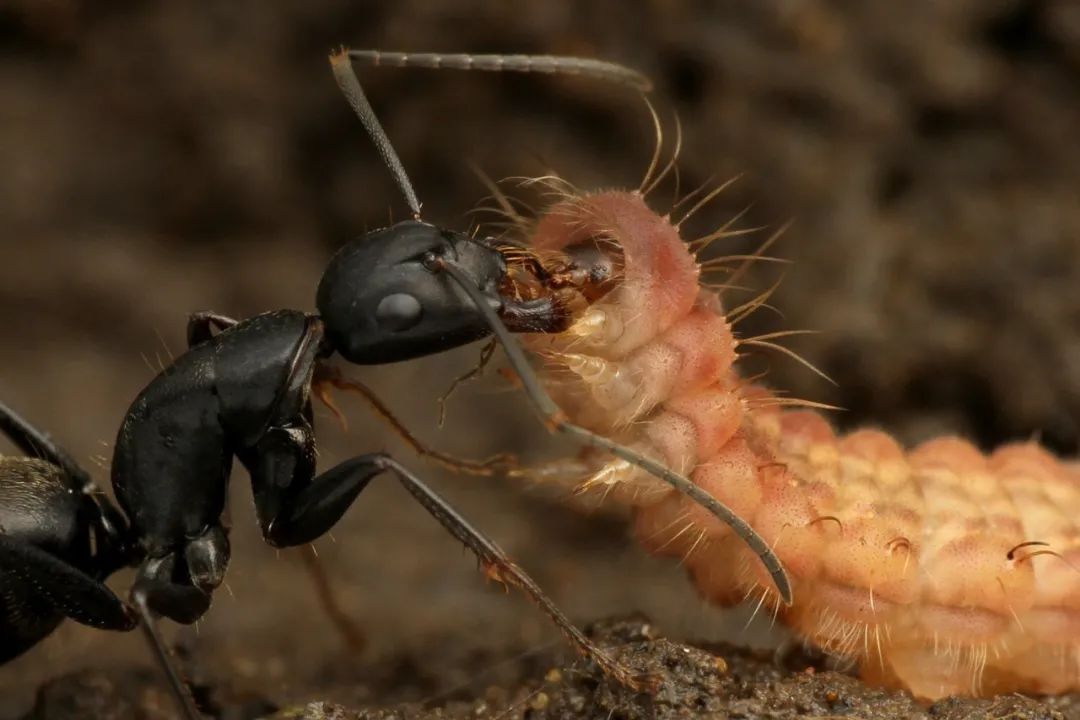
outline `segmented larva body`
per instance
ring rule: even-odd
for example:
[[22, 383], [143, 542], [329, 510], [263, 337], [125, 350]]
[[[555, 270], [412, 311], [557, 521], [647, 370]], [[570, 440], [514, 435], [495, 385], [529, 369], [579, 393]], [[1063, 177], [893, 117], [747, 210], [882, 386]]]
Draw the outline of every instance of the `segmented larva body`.
[[582, 486], [633, 508], [635, 536], [653, 553], [682, 557], [700, 594], [720, 606], [756, 600], [804, 638], [827, 651], [857, 660], [867, 680], [907, 688], [922, 698], [1010, 691], [1057, 692], [1080, 687], [1080, 532], [1072, 514], [1080, 508], [1080, 471], [1031, 443], [1007, 445], [987, 456], [957, 437], [938, 438], [905, 452], [886, 432], [863, 429], [840, 437], [816, 411], [786, 409], [766, 390], [739, 377], [734, 366], [738, 344], [716, 294], [699, 285], [700, 267], [672, 223], [650, 210], [639, 193], [607, 192], [565, 199], [545, 213], [533, 227], [531, 243], [540, 255], [572, 257], [590, 243], [611, 259], [620, 278], [602, 296], [575, 310], [573, 325], [562, 335], [529, 337], [528, 347], [545, 359], [548, 386], [573, 420], [636, 448], [686, 475], [748, 521], [776, 551], [794, 582], [794, 604], [781, 605], [765, 570], [747, 546], [711, 514], [641, 470], [618, 459], [598, 467]]

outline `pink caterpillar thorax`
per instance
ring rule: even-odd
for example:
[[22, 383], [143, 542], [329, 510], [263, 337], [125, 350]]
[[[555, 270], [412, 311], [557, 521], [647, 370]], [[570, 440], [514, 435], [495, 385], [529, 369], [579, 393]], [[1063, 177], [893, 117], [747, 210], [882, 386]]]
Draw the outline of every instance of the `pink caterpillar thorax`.
[[564, 199], [537, 220], [530, 243], [537, 252], [572, 254], [589, 243], [616, 259], [618, 282], [602, 296], [579, 305], [570, 328], [560, 335], [530, 337], [526, 344], [546, 361], [548, 387], [573, 419], [661, 461], [690, 478], [748, 521], [777, 552], [794, 582], [794, 605], [781, 607], [755, 555], [712, 515], [637, 468], [615, 459], [574, 482], [634, 509], [636, 537], [652, 552], [682, 557], [701, 595], [722, 606], [752, 599], [767, 607], [804, 638], [831, 652], [858, 660], [867, 678], [908, 688], [921, 697], [1017, 690], [1055, 692], [1080, 686], [1080, 531], [1072, 518], [1080, 508], [1080, 472], [1033, 444], [1007, 445], [987, 457], [959, 438], [939, 438], [906, 452], [884, 432], [863, 429], [838, 438], [829, 423], [813, 411], [784, 409], [768, 391], [741, 379], [734, 366], [738, 344], [716, 294], [699, 286], [700, 267], [673, 224], [649, 209], [640, 193], [606, 192]]

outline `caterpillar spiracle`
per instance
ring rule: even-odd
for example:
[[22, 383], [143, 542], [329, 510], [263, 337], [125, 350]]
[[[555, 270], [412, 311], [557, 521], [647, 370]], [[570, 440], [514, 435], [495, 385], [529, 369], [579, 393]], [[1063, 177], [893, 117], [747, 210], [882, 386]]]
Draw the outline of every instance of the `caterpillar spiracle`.
[[668, 217], [650, 210], [641, 191], [582, 194], [558, 184], [564, 197], [526, 227], [528, 251], [546, 269], [544, 280], [520, 268], [512, 276], [519, 294], [557, 293], [573, 320], [562, 334], [527, 336], [525, 345], [542, 360], [545, 382], [572, 420], [667, 463], [736, 511], [773, 547], [792, 578], [795, 602], [784, 607], [754, 555], [717, 519], [638, 468], [619, 460], [600, 460], [584, 474], [562, 479], [633, 509], [635, 537], [652, 553], [682, 558], [700, 595], [721, 607], [755, 599], [806, 640], [829, 653], [858, 661], [863, 677], [872, 683], [904, 688], [924, 699], [1018, 691], [1053, 693], [1080, 687], [1080, 529], [1068, 509], [1080, 507], [1080, 466], [1059, 460], [1033, 442], [1004, 445], [986, 456], [960, 437], [941, 437], [906, 450], [881, 429], [862, 429], [839, 436], [818, 411], [789, 407], [766, 388], [740, 376], [736, 364], [740, 343], [718, 294], [700, 283], [701, 265]]

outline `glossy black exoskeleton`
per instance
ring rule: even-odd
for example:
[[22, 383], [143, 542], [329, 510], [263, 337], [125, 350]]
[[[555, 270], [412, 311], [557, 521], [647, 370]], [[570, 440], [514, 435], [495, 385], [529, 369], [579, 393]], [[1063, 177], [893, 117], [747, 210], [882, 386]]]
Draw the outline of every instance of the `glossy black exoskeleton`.
[[136, 615], [103, 582], [131, 560], [128, 529], [123, 517], [67, 452], [9, 408], [0, 403], [0, 429], [25, 456], [0, 455], [0, 664], [15, 658], [51, 633], [66, 618], [101, 629], [130, 630], [136, 626]]
[[499, 296], [499, 286], [508, 272], [500, 252], [487, 239], [477, 239], [418, 221], [407, 221], [370, 233], [345, 245], [332, 257], [317, 290], [317, 308], [326, 325], [327, 343], [345, 359], [355, 364], [379, 364], [407, 360], [448, 349], [491, 335], [489, 324], [470, 299], [449, 276], [432, 270], [426, 263], [435, 257], [446, 257], [458, 264], [507, 322], [517, 328], [520, 320], [536, 317], [536, 331], [562, 329], [550, 301], [526, 304], [508, 302]]
[[[433, 258], [452, 258], [482, 291], [489, 306], [513, 329], [540, 329], [545, 313], [553, 324], [562, 322], [561, 315], [548, 300], [522, 303], [500, 297], [496, 291], [507, 269], [496, 249], [487, 243], [412, 220], [349, 243], [331, 260], [318, 291], [319, 316], [283, 309], [238, 322], [210, 312], [193, 315], [188, 327], [189, 348], [147, 386], [128, 410], [115, 443], [112, 477], [115, 491], [145, 555], [135, 587], [153, 611], [181, 622], [191, 622], [207, 610], [211, 592], [222, 582], [229, 557], [228, 537], [221, 521], [233, 458], [238, 459], [251, 476], [257, 517], [266, 542], [277, 547], [303, 545], [327, 533], [374, 476], [390, 469], [444, 521], [453, 522], [455, 535], [466, 532], [467, 525], [393, 459], [379, 453], [351, 459], [316, 477], [311, 392], [317, 374], [332, 376], [334, 371], [320, 363], [336, 352], [356, 364], [390, 363], [448, 350], [486, 335], [488, 326], [471, 299], [447, 275], [430, 266]], [[494, 547], [484, 540], [482, 560], [495, 563]]]

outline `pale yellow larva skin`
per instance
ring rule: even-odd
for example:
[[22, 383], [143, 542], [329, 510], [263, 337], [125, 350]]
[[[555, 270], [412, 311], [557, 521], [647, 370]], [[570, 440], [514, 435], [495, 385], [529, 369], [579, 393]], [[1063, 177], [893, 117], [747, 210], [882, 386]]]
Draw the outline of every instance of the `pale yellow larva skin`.
[[534, 339], [559, 382], [551, 387], [572, 418], [656, 458], [687, 476], [740, 514], [775, 549], [793, 581], [794, 603], [783, 608], [753, 552], [712, 515], [642, 471], [616, 460], [577, 480], [635, 511], [635, 535], [651, 552], [683, 558], [701, 595], [720, 605], [758, 601], [804, 638], [830, 652], [855, 659], [868, 681], [906, 688], [923, 699], [1015, 691], [1051, 693], [1080, 688], [1080, 533], [1075, 520], [1080, 511], [1080, 470], [1031, 443], [1004, 446], [987, 456], [962, 439], [945, 436], [906, 451], [881, 430], [862, 430], [838, 437], [821, 415], [803, 410], [781, 410], [766, 390], [746, 384], [733, 369], [736, 343], [716, 296], [698, 287], [698, 267], [675, 230], [633, 193], [606, 193], [567, 200], [539, 222], [533, 239], [540, 248], [556, 250], [591, 232], [615, 239], [626, 253], [627, 279], [560, 338]]

